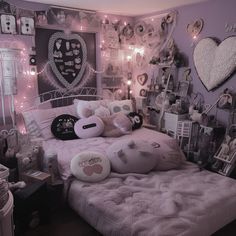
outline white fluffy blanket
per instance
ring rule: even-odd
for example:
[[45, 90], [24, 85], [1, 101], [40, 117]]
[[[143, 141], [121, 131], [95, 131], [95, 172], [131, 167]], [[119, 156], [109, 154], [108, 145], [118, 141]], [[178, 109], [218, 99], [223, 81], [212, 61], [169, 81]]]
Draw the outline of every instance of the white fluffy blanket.
[[99, 183], [86, 183], [76, 180], [72, 182], [69, 197], [69, 204], [94, 227], [104, 235], [115, 236], [170, 236], [174, 235], [189, 236], [201, 236], [210, 235], [231, 221], [236, 218], [236, 181], [232, 179], [207, 171], [200, 171], [196, 165], [186, 163], [181, 170], [175, 170], [159, 172], [151, 172], [147, 175], [131, 174], [118, 174], [112, 173], [109, 178]]

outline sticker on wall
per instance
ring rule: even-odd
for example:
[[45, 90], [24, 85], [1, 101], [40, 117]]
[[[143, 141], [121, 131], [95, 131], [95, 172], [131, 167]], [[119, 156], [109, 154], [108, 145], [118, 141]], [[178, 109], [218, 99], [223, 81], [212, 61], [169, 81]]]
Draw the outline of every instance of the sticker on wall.
[[34, 18], [30, 17], [22, 17], [21, 16], [20, 21], [21, 34], [28, 35], [34, 35], [35, 31]]
[[132, 26], [129, 24], [127, 24], [122, 30], [121, 35], [125, 37], [126, 40], [128, 40], [132, 38], [134, 34], [134, 30]]
[[147, 90], [143, 89], [141, 89], [139, 93], [140, 96], [143, 97], [147, 97]]
[[62, 85], [67, 89], [71, 89], [79, 84], [85, 71], [87, 63], [87, 49], [86, 44], [82, 37], [76, 34], [67, 35], [61, 32], [57, 32], [50, 37], [48, 47], [48, 51], [49, 63], [53, 72]]
[[199, 19], [187, 25], [187, 32], [194, 38], [199, 35], [199, 34], [201, 31], [203, 27], [203, 19]]
[[108, 48], [112, 48], [116, 49], [119, 48], [119, 41], [118, 32], [116, 30], [112, 29], [108, 29], [105, 34], [105, 41], [106, 43]]
[[143, 36], [146, 32], [147, 30], [147, 26], [145, 22], [144, 21], [140, 21], [142, 22], [138, 22], [134, 27], [134, 30], [135, 34], [139, 36]]
[[16, 34], [16, 19], [14, 15], [3, 14], [3, 16], [2, 14], [0, 18], [1, 20], [1, 27], [2, 33], [9, 34]]
[[144, 73], [139, 75], [138, 74], [137, 79], [138, 83], [143, 86], [144, 84], [145, 86], [146, 81], [147, 83], [148, 77], [147, 73]]

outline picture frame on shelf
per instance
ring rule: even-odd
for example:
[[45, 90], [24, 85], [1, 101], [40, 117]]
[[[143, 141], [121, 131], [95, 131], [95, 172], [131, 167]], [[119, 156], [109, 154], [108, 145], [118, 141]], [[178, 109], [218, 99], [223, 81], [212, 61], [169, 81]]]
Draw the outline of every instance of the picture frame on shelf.
[[20, 33], [24, 35], [34, 35], [35, 33], [35, 22], [33, 17], [28, 17], [22, 16], [24, 17], [20, 17]]
[[16, 17], [14, 15], [8, 14], [1, 14], [0, 18], [1, 24], [1, 33], [6, 34], [16, 34], [17, 32], [16, 21]]
[[47, 12], [45, 11], [36, 11], [35, 14], [35, 24], [40, 26], [43, 25], [47, 25], [48, 23], [47, 16]]
[[189, 86], [189, 82], [187, 81], [180, 81], [178, 84], [178, 95], [181, 97], [186, 97], [188, 93]]

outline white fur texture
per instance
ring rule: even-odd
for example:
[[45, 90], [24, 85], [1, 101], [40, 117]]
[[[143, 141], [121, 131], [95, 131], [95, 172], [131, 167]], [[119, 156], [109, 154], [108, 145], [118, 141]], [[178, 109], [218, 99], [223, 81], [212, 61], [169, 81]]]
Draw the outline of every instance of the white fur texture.
[[213, 89], [219, 85], [223, 82], [232, 74], [236, 67], [236, 37], [228, 37], [218, 45], [213, 39], [209, 38], [202, 39], [196, 46], [194, 50], [193, 57], [195, 66], [199, 76], [202, 82], [209, 91]]

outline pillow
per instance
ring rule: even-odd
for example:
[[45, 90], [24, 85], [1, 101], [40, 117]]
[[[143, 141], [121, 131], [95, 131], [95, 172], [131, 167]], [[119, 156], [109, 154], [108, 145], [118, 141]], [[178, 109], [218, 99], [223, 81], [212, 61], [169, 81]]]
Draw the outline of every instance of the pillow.
[[95, 110], [101, 106], [107, 107], [107, 100], [103, 100], [89, 101], [75, 99], [73, 102], [77, 113], [77, 116], [81, 118], [86, 118], [90, 116], [95, 114]]
[[142, 115], [139, 115], [141, 114], [134, 112], [132, 112], [128, 114], [128, 116], [130, 119], [132, 123], [132, 130], [133, 130], [137, 129], [141, 127], [143, 123], [143, 119]]
[[102, 134], [102, 136], [111, 137], [117, 137], [125, 134], [129, 134], [132, 130], [132, 123], [128, 117], [122, 113], [116, 113], [108, 117], [103, 117], [101, 118], [104, 124], [104, 130]]
[[115, 100], [117, 101], [110, 102], [109, 107], [111, 114], [112, 114], [116, 113], [121, 112], [127, 115], [128, 114], [133, 111], [132, 101], [130, 100]]
[[42, 138], [46, 140], [54, 137], [50, 129], [52, 121], [58, 116], [62, 114], [69, 113], [67, 114], [75, 115], [75, 110], [74, 105], [69, 105], [71, 106], [57, 107], [59, 108], [41, 109], [36, 109], [24, 112], [22, 112], [26, 129], [31, 139], [40, 138]]
[[156, 146], [150, 142], [146, 140], [123, 139], [118, 141], [117, 141], [110, 146], [107, 150], [107, 155], [110, 161], [113, 170], [119, 173], [138, 173], [142, 174], [147, 173], [155, 167], [157, 163], [157, 155], [158, 155]]
[[103, 154], [98, 152], [84, 151], [75, 156], [71, 161], [70, 165], [71, 173], [78, 179], [83, 181], [92, 182], [96, 182], [100, 181], [104, 179], [109, 175], [110, 171], [110, 163], [108, 158]]
[[178, 168], [186, 161], [184, 153], [183, 153], [178, 144], [176, 140], [172, 138], [168, 139], [166, 139], [159, 142], [160, 147], [160, 151], [158, 157], [157, 165], [155, 166], [154, 170], [162, 171], [166, 171], [172, 169], [176, 169]]
[[68, 114], [64, 114], [59, 116], [54, 119], [51, 125], [51, 131], [54, 136], [59, 139], [64, 140], [71, 140], [76, 139], [78, 138], [74, 131], [74, 126], [75, 124], [78, 120], [78, 118]]
[[88, 118], [82, 118], [75, 123], [74, 130], [76, 134], [79, 138], [88, 138], [100, 136], [104, 130], [104, 124], [102, 120], [97, 116], [93, 115]]
[[94, 112], [94, 115], [101, 117], [109, 117], [110, 115], [110, 110], [107, 108], [103, 106], [99, 106]]

